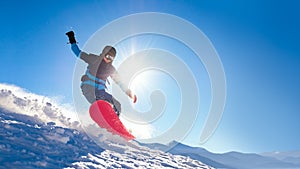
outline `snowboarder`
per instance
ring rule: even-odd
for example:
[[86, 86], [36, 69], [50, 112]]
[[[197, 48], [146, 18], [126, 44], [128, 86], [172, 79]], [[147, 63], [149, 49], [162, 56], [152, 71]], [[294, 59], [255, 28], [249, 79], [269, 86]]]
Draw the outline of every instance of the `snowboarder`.
[[86, 72], [82, 77], [81, 80], [82, 81], [81, 86], [82, 92], [86, 99], [92, 104], [98, 100], [103, 100], [108, 102], [112, 104], [117, 115], [119, 116], [121, 112], [121, 106], [120, 102], [116, 100], [113, 96], [105, 91], [107, 78], [110, 76], [114, 81], [115, 83], [119, 85], [122, 90], [132, 99], [134, 103], [137, 101], [137, 97], [133, 94], [131, 90], [125, 87], [121, 80], [120, 76], [116, 70], [112, 63], [116, 56], [116, 49], [111, 46], [105, 46], [100, 55], [89, 54], [80, 50], [75, 39], [75, 35], [73, 31], [70, 31], [66, 33], [69, 39], [69, 43], [71, 44], [71, 48], [75, 55], [87, 63], [88, 65]]

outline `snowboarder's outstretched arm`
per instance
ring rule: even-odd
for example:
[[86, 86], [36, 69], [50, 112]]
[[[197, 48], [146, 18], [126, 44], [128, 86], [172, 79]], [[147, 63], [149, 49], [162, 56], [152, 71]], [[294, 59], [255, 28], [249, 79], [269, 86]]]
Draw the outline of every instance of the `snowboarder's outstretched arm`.
[[120, 76], [116, 70], [114, 70], [114, 72], [111, 76], [111, 77], [115, 82], [115, 83], [119, 85], [122, 90], [133, 100], [133, 103], [136, 103], [137, 99], [136, 95], [134, 94], [133, 93], [130, 89], [126, 88], [122, 81]]
[[65, 34], [67, 35], [69, 39], [69, 43], [71, 44], [71, 48], [74, 54], [78, 57], [79, 57], [87, 63], [90, 64], [94, 62], [97, 58], [99, 56], [96, 56], [98, 55], [88, 54], [80, 50], [78, 46], [76, 41], [74, 32], [72, 31], [70, 31]]

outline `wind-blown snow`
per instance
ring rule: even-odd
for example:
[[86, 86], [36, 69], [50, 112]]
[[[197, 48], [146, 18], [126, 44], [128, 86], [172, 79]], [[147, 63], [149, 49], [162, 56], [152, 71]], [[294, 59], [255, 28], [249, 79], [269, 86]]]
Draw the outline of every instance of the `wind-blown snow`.
[[0, 107], [11, 112], [15, 112], [21, 114], [32, 116], [45, 122], [53, 122], [60, 126], [76, 128], [79, 126], [79, 121], [74, 110], [68, 105], [61, 105], [57, 103], [51, 98], [31, 93], [19, 87], [13, 85], [1, 84], [0, 82]]
[[169, 154], [159, 150], [154, 150], [141, 145], [134, 141], [128, 142], [118, 136], [112, 134], [94, 125], [87, 126], [85, 129], [89, 134], [80, 128], [80, 124], [71, 110], [53, 101], [49, 98], [31, 93], [16, 86], [4, 84], [0, 84], [0, 167], [7, 168], [65, 168], [69, 169], [78, 168], [86, 169], [91, 168], [208, 168], [212, 168], [200, 162], [185, 156]]

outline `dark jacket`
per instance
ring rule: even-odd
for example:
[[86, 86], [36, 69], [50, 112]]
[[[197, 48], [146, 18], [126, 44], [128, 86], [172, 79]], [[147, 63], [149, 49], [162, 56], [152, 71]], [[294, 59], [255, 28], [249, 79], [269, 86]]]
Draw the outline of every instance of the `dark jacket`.
[[[128, 90], [123, 83], [119, 74], [115, 68], [112, 64], [113, 63], [107, 63], [103, 60], [104, 56], [102, 54], [98, 55], [92, 54], [87, 54], [86, 52], [82, 52], [81, 50], [80, 57], [80, 58], [88, 64], [87, 71], [93, 76], [104, 81], [106, 81], [109, 76], [115, 81], [115, 83], [119, 85], [121, 89], [125, 92]], [[82, 78], [82, 81], [86, 80], [86, 76], [85, 74]]]

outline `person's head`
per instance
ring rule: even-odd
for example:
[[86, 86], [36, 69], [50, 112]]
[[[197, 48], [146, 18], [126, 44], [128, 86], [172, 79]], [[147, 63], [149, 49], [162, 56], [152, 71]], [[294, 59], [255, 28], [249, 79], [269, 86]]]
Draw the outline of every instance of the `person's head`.
[[101, 55], [103, 55], [104, 61], [107, 63], [111, 63], [114, 59], [116, 55], [116, 49], [114, 47], [110, 46], [105, 46], [103, 50], [102, 51]]

